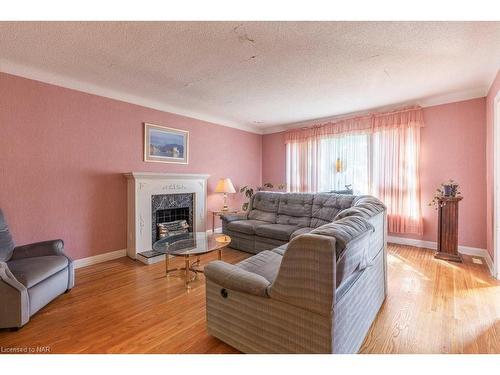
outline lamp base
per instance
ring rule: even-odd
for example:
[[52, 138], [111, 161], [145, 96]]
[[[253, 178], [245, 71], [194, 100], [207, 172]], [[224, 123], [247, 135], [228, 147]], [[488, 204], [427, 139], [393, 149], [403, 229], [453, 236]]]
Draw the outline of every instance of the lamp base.
[[227, 193], [224, 193], [223, 196], [224, 201], [223, 206], [224, 207], [220, 210], [223, 211], [228, 211], [229, 209], [228, 210], [227, 199]]

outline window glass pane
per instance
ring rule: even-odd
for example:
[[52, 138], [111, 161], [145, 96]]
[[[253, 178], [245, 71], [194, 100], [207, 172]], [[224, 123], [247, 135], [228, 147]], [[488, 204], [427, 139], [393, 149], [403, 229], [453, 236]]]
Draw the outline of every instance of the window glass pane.
[[355, 194], [369, 194], [369, 162], [368, 158], [369, 140], [369, 136], [365, 134], [359, 134], [357, 135], [349, 135], [326, 138], [319, 140], [318, 153], [318, 191], [344, 190], [350, 184]]

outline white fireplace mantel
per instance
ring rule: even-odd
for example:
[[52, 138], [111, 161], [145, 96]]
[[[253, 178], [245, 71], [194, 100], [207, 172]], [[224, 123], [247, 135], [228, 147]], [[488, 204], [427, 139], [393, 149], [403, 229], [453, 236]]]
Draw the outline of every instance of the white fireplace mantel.
[[205, 231], [206, 227], [207, 207], [206, 208], [207, 192], [207, 180], [209, 175], [203, 174], [165, 173], [140, 172], [132, 172], [124, 174], [127, 179], [128, 200], [127, 243], [127, 254], [130, 258], [140, 260], [146, 263], [150, 263], [136, 254], [152, 249], [152, 235], [151, 231], [152, 225], [151, 199], [152, 195], [163, 194], [169, 194], [194, 193], [194, 204], [193, 223], [196, 231]]
[[158, 179], [163, 179], [163, 180], [167, 179], [172, 180], [172, 179], [193, 180], [206, 180], [211, 176], [208, 174], [199, 174], [177, 173], [167, 173], [145, 172], [130, 172], [124, 174], [127, 179], [152, 179], [150, 180]]

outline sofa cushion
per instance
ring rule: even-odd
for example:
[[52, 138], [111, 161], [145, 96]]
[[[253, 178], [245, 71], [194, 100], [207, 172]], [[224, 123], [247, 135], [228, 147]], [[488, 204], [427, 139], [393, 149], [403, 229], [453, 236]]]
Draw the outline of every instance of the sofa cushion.
[[291, 235], [294, 231], [298, 229], [297, 225], [274, 224], [265, 224], [255, 227], [255, 234], [259, 236], [269, 238], [287, 241], [289, 240]]
[[237, 267], [249, 272], [257, 274], [263, 277], [271, 283], [273, 283], [278, 273], [281, 264], [282, 256], [275, 252], [265, 250], [257, 254], [238, 263], [237, 262]]
[[279, 224], [292, 225], [294, 225], [298, 227], [307, 227], [310, 225], [311, 219], [310, 217], [297, 217], [286, 215], [278, 215], [277, 218], [276, 222]]
[[68, 280], [71, 272], [68, 267], [63, 269], [50, 277], [28, 289], [29, 301], [29, 312], [31, 316], [41, 309], [51, 301], [68, 290]]
[[258, 220], [263, 221], [270, 223], [275, 223], [276, 221], [276, 213], [268, 212], [263, 211], [254, 209], [249, 212], [248, 217], [250, 219]]
[[255, 235], [251, 235], [232, 231], [225, 228], [224, 233], [230, 236], [231, 240], [229, 247], [235, 249], [244, 251], [250, 253], [256, 253], [255, 248]]
[[266, 192], [257, 192], [253, 197], [251, 203], [250, 211], [248, 215], [248, 219], [260, 220], [265, 221], [271, 223], [275, 223], [277, 214], [280, 197], [280, 193]]
[[26, 288], [30, 288], [67, 267], [69, 263], [67, 258], [65, 256], [54, 255], [50, 256], [24, 258], [7, 262], [8, 267], [17, 280], [23, 284]]
[[335, 237], [336, 241], [336, 250], [337, 260], [339, 260], [343, 253], [349, 242], [354, 240], [365, 233], [374, 230], [373, 226], [364, 218], [356, 217], [347, 217], [342, 219], [337, 220], [332, 223], [326, 224], [309, 232], [312, 234], [317, 234], [326, 236]]
[[0, 208], [0, 261], [7, 262], [11, 258], [13, 250], [15, 246], [3, 214], [2, 210]]
[[350, 195], [343, 195], [331, 193], [321, 193], [314, 196], [312, 210], [310, 227], [316, 228], [322, 225], [332, 222], [340, 211], [344, 210], [351, 207], [356, 196]]
[[356, 216], [361, 217], [367, 219], [376, 215], [379, 213], [384, 211], [386, 207], [380, 200], [374, 197], [370, 196], [357, 196], [353, 201], [352, 207], [345, 210], [341, 211], [336, 215], [335, 220], [344, 218], [350, 216]]
[[232, 231], [251, 235], [255, 234], [255, 229], [257, 226], [267, 223], [260, 220], [236, 220], [238, 221], [234, 221], [227, 223], [227, 228]]
[[282, 245], [271, 250], [271, 251], [276, 253], [282, 256], [284, 255], [288, 246], [288, 243], [287, 243], [283, 245]]
[[256, 235], [255, 238], [254, 247], [255, 245], [255, 251], [258, 252], [265, 250], [271, 250], [277, 247], [287, 243], [290, 241], [288, 240], [281, 240], [273, 238], [268, 238]]
[[306, 227], [310, 225], [312, 205], [314, 194], [306, 193], [290, 193], [286, 194], [282, 194], [279, 200], [277, 222], [278, 224], [295, 225], [302, 227]]
[[305, 234], [310, 232], [315, 229], [314, 228], [308, 227], [303, 227], [298, 229], [291, 234], [290, 240], [300, 235]]
[[247, 213], [227, 213], [229, 214], [224, 214], [220, 216], [221, 219], [224, 224], [224, 222], [226, 223], [238, 220], [246, 220], [248, 215]]

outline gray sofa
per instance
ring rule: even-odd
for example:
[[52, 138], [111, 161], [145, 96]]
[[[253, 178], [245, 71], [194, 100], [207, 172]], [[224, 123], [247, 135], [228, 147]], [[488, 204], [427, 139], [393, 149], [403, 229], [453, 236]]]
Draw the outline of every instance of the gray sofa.
[[231, 247], [248, 252], [255, 253], [264, 250], [268, 250], [286, 243], [298, 235], [308, 233], [314, 229], [333, 221], [339, 212], [351, 207], [356, 197], [352, 195], [343, 195], [331, 193], [320, 193], [316, 194], [302, 193], [257, 192], [250, 201], [247, 213], [222, 216], [222, 231], [232, 238]]
[[47, 241], [16, 247], [11, 236], [2, 211], [0, 209], [0, 328], [20, 328], [29, 321], [30, 317], [59, 295], [71, 289], [74, 285], [74, 270], [72, 260], [64, 254], [64, 246], [62, 240]]
[[210, 262], [205, 268], [207, 292], [207, 332], [245, 353], [357, 353], [385, 298], [386, 292], [386, 208], [378, 199], [368, 196], [352, 196], [327, 193], [309, 194], [259, 192], [253, 198], [247, 215], [230, 215], [223, 218], [223, 231], [232, 237], [232, 247], [257, 254], [235, 265], [219, 261]]

